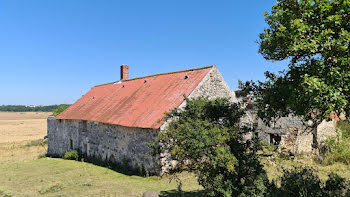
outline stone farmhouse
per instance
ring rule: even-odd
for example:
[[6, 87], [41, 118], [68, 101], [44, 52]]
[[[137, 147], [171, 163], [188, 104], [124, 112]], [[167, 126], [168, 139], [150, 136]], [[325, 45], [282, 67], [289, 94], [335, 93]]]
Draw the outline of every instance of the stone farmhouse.
[[233, 102], [237, 102], [234, 92], [230, 90], [216, 66], [212, 66], [181, 71], [154, 75], [132, 79], [128, 78], [130, 68], [126, 65], [121, 65], [121, 79], [116, 82], [100, 85], [94, 87], [66, 110], [57, 116], [48, 118], [48, 156], [61, 157], [68, 151], [73, 150], [77, 150], [88, 157], [117, 164], [125, 164], [131, 169], [137, 170], [141, 167], [145, 169], [152, 174], [160, 174], [164, 167], [164, 163], [159, 158], [150, 156], [150, 148], [145, 144], [154, 140], [160, 131], [164, 129], [166, 124], [163, 119], [166, 113], [175, 108], [183, 107], [185, 104], [184, 96], [191, 98], [201, 96], [213, 99], [217, 97], [230, 97]]

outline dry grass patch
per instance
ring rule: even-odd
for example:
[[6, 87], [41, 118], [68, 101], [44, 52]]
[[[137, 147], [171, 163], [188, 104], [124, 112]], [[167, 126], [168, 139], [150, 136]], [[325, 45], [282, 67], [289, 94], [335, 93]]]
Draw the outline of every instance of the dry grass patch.
[[44, 112], [0, 112], [0, 143], [18, 142], [28, 140], [42, 139], [47, 133], [47, 123], [46, 118], [52, 113]]
[[0, 112], [0, 120], [18, 120], [35, 119], [45, 119], [53, 113], [51, 112]]
[[264, 166], [264, 168], [267, 172], [268, 176], [270, 180], [274, 179], [276, 180], [283, 175], [283, 168], [290, 169], [291, 169], [296, 166], [296, 167], [303, 166], [308, 166], [314, 169], [317, 173], [322, 181], [324, 181], [328, 178], [328, 174], [332, 173], [332, 172], [337, 174], [342, 177], [347, 179], [350, 180], [350, 166], [342, 163], [335, 163], [331, 165], [324, 165], [314, 161], [309, 157], [301, 155], [302, 156], [297, 157], [294, 159], [288, 159], [275, 157], [275, 159], [267, 158], [268, 157], [263, 157], [260, 159]]
[[47, 145], [45, 144], [35, 145], [28, 145], [31, 144], [38, 141], [39, 140], [34, 140], [36, 141], [26, 141], [18, 142], [4, 143], [0, 143], [0, 163], [19, 162], [37, 159], [40, 155], [46, 154], [47, 150]]

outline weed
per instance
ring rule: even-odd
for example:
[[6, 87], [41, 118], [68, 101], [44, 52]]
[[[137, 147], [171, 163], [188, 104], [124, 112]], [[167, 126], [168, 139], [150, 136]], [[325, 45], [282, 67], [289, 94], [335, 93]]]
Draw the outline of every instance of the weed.
[[30, 142], [25, 145], [26, 147], [39, 146], [43, 146], [47, 145], [47, 139], [37, 139], [39, 140], [34, 140]]
[[57, 182], [45, 189], [43, 189], [39, 190], [40, 195], [41, 194], [44, 194], [56, 192], [60, 191], [64, 188], [62, 184], [59, 182]]
[[4, 190], [0, 188], [0, 197], [12, 197], [13, 195], [11, 191]]
[[79, 157], [78, 151], [76, 150], [72, 150], [70, 151], [65, 153], [63, 157], [63, 159], [70, 160], [74, 160], [78, 161]]
[[84, 183], [81, 185], [85, 186], [89, 187], [92, 186], [92, 183], [88, 182]]
[[41, 153], [38, 157], [38, 159], [46, 158], [47, 156], [44, 152], [42, 155]]

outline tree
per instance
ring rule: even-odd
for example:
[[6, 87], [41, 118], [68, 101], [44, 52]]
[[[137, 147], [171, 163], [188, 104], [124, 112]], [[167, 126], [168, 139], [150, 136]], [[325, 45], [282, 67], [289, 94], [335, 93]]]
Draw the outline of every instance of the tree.
[[66, 104], [63, 104], [59, 105], [57, 109], [53, 110], [53, 114], [51, 115], [55, 116], [59, 115], [61, 113], [69, 107], [71, 105]]
[[317, 126], [324, 120], [329, 118], [330, 113], [345, 113], [348, 118], [350, 117], [350, 51], [349, 47], [350, 39], [350, 0], [278, 0], [276, 5], [272, 7], [271, 13], [265, 13], [265, 19], [268, 26], [260, 36], [259, 44], [260, 46], [259, 51], [263, 56], [267, 60], [279, 61], [284, 60], [289, 61], [288, 69], [277, 74], [266, 72], [267, 82], [247, 82], [240, 86], [249, 93], [256, 94], [259, 117], [267, 122], [276, 117], [280, 117], [292, 113], [313, 121], [312, 130], [314, 140], [313, 147], [318, 149], [317, 136]]
[[169, 169], [171, 174], [175, 174], [179, 172], [186, 171], [193, 172], [197, 176], [199, 184], [203, 186], [212, 196], [263, 196], [266, 189], [267, 178], [264, 170], [258, 159], [257, 151], [259, 147], [257, 141], [251, 140], [243, 140], [243, 133], [251, 131], [249, 127], [242, 128], [239, 121], [245, 112], [236, 104], [230, 103], [228, 98], [219, 98], [212, 101], [206, 98], [199, 98], [197, 99], [186, 99], [187, 104], [184, 109], [176, 109], [167, 115], [166, 119], [170, 122], [166, 130], [160, 132], [159, 136], [155, 144], [161, 144], [161, 155], [167, 155], [177, 162], [173, 169]]

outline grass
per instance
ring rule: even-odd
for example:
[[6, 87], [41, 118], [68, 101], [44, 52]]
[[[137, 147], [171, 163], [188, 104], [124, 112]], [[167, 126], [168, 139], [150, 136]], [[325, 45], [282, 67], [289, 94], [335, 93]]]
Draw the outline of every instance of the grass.
[[260, 161], [264, 164], [264, 168], [267, 172], [269, 179], [271, 180], [275, 179], [276, 180], [282, 175], [283, 169], [283, 168], [292, 169], [292, 167], [297, 166], [309, 166], [316, 170], [317, 174], [320, 176], [321, 180], [325, 181], [330, 173], [332, 172], [337, 174], [344, 178], [350, 180], [350, 166], [339, 162], [329, 165], [324, 165], [314, 161], [313, 160], [312, 158], [306, 155], [299, 155], [293, 159], [289, 159], [279, 158], [279, 156], [276, 156], [276, 158], [272, 159], [268, 157], [262, 157]]
[[338, 136], [333, 137], [329, 137], [328, 139], [324, 141], [325, 147], [324, 157], [325, 157], [324, 163], [327, 164], [332, 164], [336, 162], [341, 162], [348, 165], [350, 164], [350, 148], [349, 150], [350, 144], [350, 122], [348, 121], [341, 121], [337, 123], [337, 129], [340, 131]]
[[[294, 166], [309, 166], [315, 169], [318, 174], [323, 181], [327, 179], [327, 177], [331, 172], [336, 173], [342, 177], [350, 180], [350, 165], [346, 165], [350, 160], [349, 152], [350, 148], [350, 121], [342, 121], [337, 123], [337, 127], [342, 133], [343, 142], [337, 145], [338, 148], [344, 148], [339, 151], [330, 153], [333, 155], [324, 155], [324, 161], [321, 163], [313, 160], [315, 159], [309, 155], [301, 154], [297, 155], [293, 160], [286, 156], [276, 154], [272, 157], [261, 157], [261, 161], [264, 165], [264, 167], [268, 174], [269, 180], [276, 179], [282, 175], [283, 168], [287, 168], [290, 169]], [[346, 159], [346, 162], [342, 161], [342, 159]], [[266, 154], [264, 151], [262, 155]], [[346, 146], [343, 147], [344, 143]], [[271, 151], [271, 149], [267, 149]], [[332, 160], [331, 162], [328, 160]], [[271, 152], [268, 153], [272, 154]]]
[[[118, 173], [110, 169], [98, 166], [88, 163], [62, 159], [46, 158], [45, 155], [47, 148], [46, 140], [41, 139], [46, 135], [46, 121], [47, 115], [38, 113], [0, 113], [0, 137], [5, 136], [6, 140], [0, 141], [0, 197], [6, 196], [119, 196], [142, 196], [143, 192], [153, 190], [163, 194], [163, 196], [172, 196], [176, 195], [177, 183], [174, 181], [169, 184], [169, 177], [148, 177], [130, 176]], [[201, 188], [192, 174], [184, 173], [180, 175], [183, 181], [183, 189], [188, 195], [192, 196], [196, 195]]]
[[[13, 196], [20, 196], [25, 194], [31, 196], [59, 194], [62, 196], [95, 196], [103, 193], [115, 196], [142, 196], [142, 193], [149, 190], [169, 192], [176, 189], [178, 185], [174, 182], [170, 183], [168, 177], [158, 178], [160, 177], [147, 177], [129, 176], [121, 174], [106, 168], [87, 163], [68, 160], [47, 158], [40, 159], [22, 162], [17, 162], [9, 164], [0, 164], [0, 177], [5, 177], [0, 180], [0, 184], [5, 189], [13, 192]], [[183, 187], [184, 191], [194, 191], [202, 189], [197, 183], [193, 175], [184, 173], [179, 176], [183, 179]]]
[[13, 195], [11, 191], [7, 191], [0, 188], [0, 196], [3, 197], [12, 197]]
[[346, 139], [349, 139], [350, 137], [350, 120], [345, 120], [347, 121], [341, 121], [337, 123], [337, 128], [342, 131], [342, 137]]
[[47, 145], [47, 139], [37, 139], [39, 140], [34, 140], [29, 142], [29, 143], [26, 144], [27, 147], [38, 146], [43, 146]]

